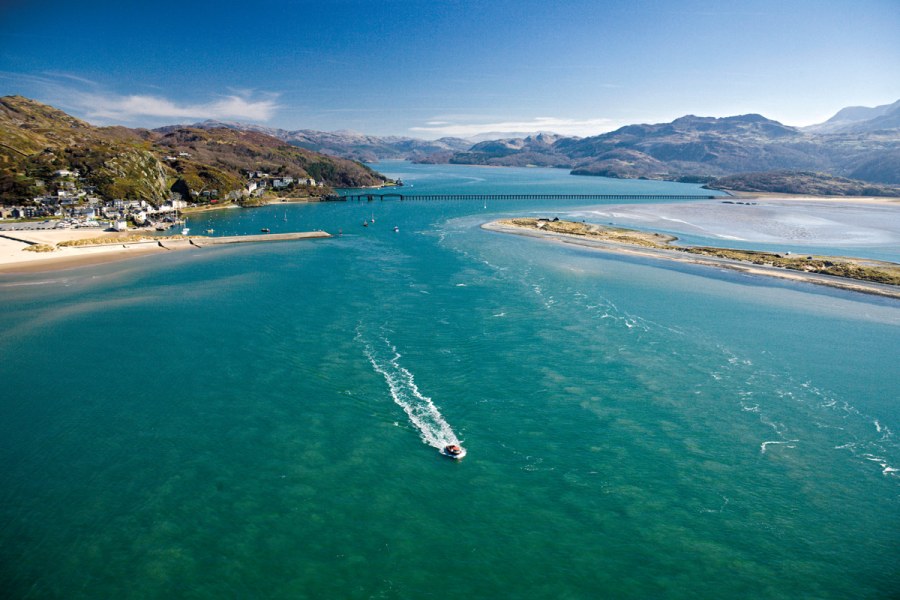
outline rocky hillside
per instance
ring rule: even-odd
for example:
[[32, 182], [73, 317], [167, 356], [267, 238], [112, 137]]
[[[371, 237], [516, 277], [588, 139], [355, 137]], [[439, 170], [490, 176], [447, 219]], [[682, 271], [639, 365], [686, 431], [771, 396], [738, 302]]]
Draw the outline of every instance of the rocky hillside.
[[243, 188], [246, 171], [257, 170], [297, 177], [311, 177], [336, 187], [367, 186], [383, 183], [384, 177], [359, 163], [327, 156], [292, 146], [279, 139], [260, 133], [221, 129], [174, 128], [166, 133], [120, 127], [95, 127], [54, 108], [20, 96], [0, 97], [0, 203], [17, 203], [48, 192], [46, 185], [59, 170], [78, 170], [85, 185], [95, 186], [98, 194], [105, 198], [145, 199], [157, 205], [168, 197], [173, 189], [196, 193], [204, 189], [218, 189], [221, 195]]

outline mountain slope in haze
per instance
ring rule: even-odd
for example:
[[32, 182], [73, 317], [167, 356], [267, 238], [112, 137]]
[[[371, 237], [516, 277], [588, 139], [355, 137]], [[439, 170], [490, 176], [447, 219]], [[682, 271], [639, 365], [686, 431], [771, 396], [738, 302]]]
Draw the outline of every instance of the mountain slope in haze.
[[382, 184], [385, 178], [362, 164], [317, 153], [289, 145], [281, 140], [261, 133], [219, 129], [172, 128], [165, 133], [124, 127], [95, 127], [54, 108], [20, 96], [0, 97], [0, 202], [17, 203], [48, 192], [46, 185], [59, 170], [78, 170], [85, 185], [95, 186], [99, 195], [107, 199], [145, 199], [157, 205], [169, 197], [173, 189], [198, 193], [204, 189], [216, 189], [222, 195], [243, 189], [248, 171], [258, 170], [301, 178], [310, 177], [336, 187], [356, 187]]
[[[434, 140], [426, 140], [408, 137], [388, 136], [382, 137], [368, 135], [350, 131], [325, 132], [305, 129], [292, 131], [242, 123], [207, 120], [190, 126], [203, 129], [220, 128], [260, 132], [280, 139], [296, 146], [321, 153], [364, 162], [374, 162], [384, 159], [402, 159], [415, 160], [439, 153], [453, 153], [467, 150], [473, 143], [459, 138], [447, 137]], [[154, 131], [165, 132], [173, 127], [165, 127]]]
[[873, 107], [847, 107], [837, 112], [833, 117], [822, 123], [803, 128], [805, 131], [822, 134], [833, 133], [858, 133], [900, 128], [900, 100], [894, 103]]

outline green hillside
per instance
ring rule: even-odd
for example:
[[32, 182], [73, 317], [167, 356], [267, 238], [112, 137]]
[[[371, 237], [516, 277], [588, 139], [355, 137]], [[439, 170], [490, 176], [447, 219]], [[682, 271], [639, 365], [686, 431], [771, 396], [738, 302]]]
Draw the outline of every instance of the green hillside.
[[54, 108], [20, 96], [0, 97], [0, 203], [16, 204], [53, 191], [59, 170], [78, 171], [80, 185], [95, 187], [97, 194], [105, 199], [144, 199], [156, 205], [168, 198], [172, 191], [196, 195], [205, 190], [216, 189], [221, 196], [244, 189], [248, 171], [264, 171], [273, 175], [315, 179], [331, 187], [354, 187], [378, 185], [386, 181], [383, 176], [357, 162], [327, 156], [290, 145], [281, 140], [261, 133], [224, 129], [176, 128], [164, 133], [121, 127], [95, 127]]

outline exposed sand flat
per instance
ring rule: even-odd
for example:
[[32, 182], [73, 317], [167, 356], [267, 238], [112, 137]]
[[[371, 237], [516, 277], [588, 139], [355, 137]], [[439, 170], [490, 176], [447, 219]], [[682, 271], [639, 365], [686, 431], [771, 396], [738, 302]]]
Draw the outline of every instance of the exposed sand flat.
[[791, 246], [855, 247], [900, 248], [900, 204], [896, 200], [876, 199], [861, 199], [849, 202], [845, 199], [802, 197], [783, 198], [756, 197], [752, 198], [733, 198], [675, 203], [631, 204], [604, 205], [565, 213], [565, 219], [604, 223], [611, 222], [618, 226], [646, 228], [657, 231], [673, 232], [679, 235], [691, 235], [720, 240]]
[[759, 201], [782, 200], [802, 202], [814, 202], [845, 203], [851, 205], [865, 204], [884, 205], [892, 205], [900, 207], [900, 197], [864, 196], [822, 196], [765, 192], [743, 192], [729, 191], [732, 197], [744, 201]]
[[677, 250], [672, 250], [643, 246], [631, 243], [542, 230], [534, 228], [513, 225], [507, 221], [493, 221], [482, 225], [483, 229], [505, 233], [538, 238], [586, 247], [609, 253], [675, 261], [686, 263], [719, 267], [751, 274], [816, 284], [842, 289], [900, 299], [900, 287], [813, 273], [792, 270], [709, 256], [690, 254]]

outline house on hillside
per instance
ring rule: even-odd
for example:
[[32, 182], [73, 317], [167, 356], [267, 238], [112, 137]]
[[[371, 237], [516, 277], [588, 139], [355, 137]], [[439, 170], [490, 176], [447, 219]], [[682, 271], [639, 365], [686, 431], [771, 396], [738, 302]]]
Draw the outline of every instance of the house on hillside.
[[275, 189], [281, 189], [289, 187], [293, 185], [295, 181], [293, 177], [284, 177], [280, 179], [274, 179], [272, 184]]

